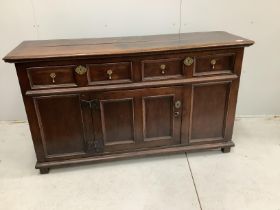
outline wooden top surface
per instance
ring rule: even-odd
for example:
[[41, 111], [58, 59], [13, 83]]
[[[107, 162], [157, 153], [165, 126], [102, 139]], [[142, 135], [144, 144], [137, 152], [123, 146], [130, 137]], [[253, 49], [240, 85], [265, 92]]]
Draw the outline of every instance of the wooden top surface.
[[26, 62], [34, 60], [66, 59], [76, 57], [85, 57], [108, 55], [130, 54], [137, 53], [154, 52], [178, 50], [190, 49], [209, 48], [227, 46], [248, 46], [253, 44], [253, 41], [221, 31], [214, 32], [201, 32], [178, 34], [143, 36], [120, 37], [112, 38], [73, 39], [48, 40], [24, 41], [6, 56], [2, 59], [6, 62], [16, 63], [17, 62]]

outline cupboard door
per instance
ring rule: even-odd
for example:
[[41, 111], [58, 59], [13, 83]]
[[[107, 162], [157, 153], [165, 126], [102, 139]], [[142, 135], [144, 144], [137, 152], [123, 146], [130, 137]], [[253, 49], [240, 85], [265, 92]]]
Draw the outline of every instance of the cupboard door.
[[104, 92], [92, 94], [91, 99], [98, 101], [98, 105], [93, 108], [93, 115], [95, 141], [102, 141], [104, 146], [104, 152], [106, 153], [122, 151], [126, 150], [131, 151], [138, 149], [179, 144], [180, 142], [181, 117], [182, 103], [182, 89], [178, 87], [174, 87], [170, 88], [157, 88], [133, 90]]
[[47, 158], [80, 155], [85, 153], [84, 123], [83, 121], [82, 112], [79, 95], [61, 95], [59, 96], [43, 96], [34, 98], [35, 107], [38, 118], [42, 142], [44, 146], [45, 154]]
[[97, 93], [92, 95], [92, 99], [96, 100], [98, 104], [96, 107], [93, 107], [93, 114], [94, 130], [96, 141], [102, 141], [104, 148], [104, 152], [111, 152], [129, 150], [134, 150], [136, 141], [135, 130], [135, 118], [134, 114], [135, 106], [135, 100], [134, 91], [114, 91], [110, 92]]
[[220, 82], [222, 83], [203, 84], [193, 85], [192, 98], [192, 108], [190, 128], [190, 143], [196, 143], [208, 141], [220, 141], [225, 139], [225, 130], [228, 102], [228, 98], [230, 87], [230, 82]]
[[182, 108], [182, 89], [179, 87], [172, 87], [170, 88], [160, 88], [150, 89], [144, 92], [142, 97], [143, 127], [143, 141], [145, 145], [149, 147], [171, 145], [180, 143], [180, 136]]

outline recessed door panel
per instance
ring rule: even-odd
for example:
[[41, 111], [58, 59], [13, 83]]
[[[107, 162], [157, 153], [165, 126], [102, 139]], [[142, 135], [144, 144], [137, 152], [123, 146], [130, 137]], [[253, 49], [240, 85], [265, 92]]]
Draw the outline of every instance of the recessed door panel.
[[129, 143], [129, 142], [133, 143], [134, 139], [133, 122], [133, 99], [131, 98], [129, 99], [117, 99], [105, 100], [101, 100], [101, 107], [102, 123], [103, 137], [105, 146], [107, 145], [111, 145], [123, 143]]
[[67, 95], [63, 96], [52, 96], [38, 97], [34, 98], [35, 106], [38, 117], [40, 128], [41, 136], [43, 143], [45, 151], [47, 157], [58, 156], [63, 156], [79, 154], [84, 153], [85, 148], [84, 141], [84, 135], [83, 120], [81, 111], [80, 100], [78, 95]]
[[170, 145], [174, 144], [178, 144], [180, 141], [180, 136], [182, 109], [181, 102], [182, 104], [182, 89], [178, 87], [179, 88], [175, 88], [163, 88], [151, 89], [145, 92], [142, 98], [143, 108], [143, 138], [144, 144], [149, 147]]
[[192, 106], [191, 125], [191, 129], [190, 142], [210, 141], [217, 140], [223, 140], [224, 138], [225, 123], [226, 119], [227, 102], [228, 94], [230, 83], [215, 83], [213, 84], [197, 85], [193, 86], [193, 97]]
[[134, 151], [138, 149], [143, 149], [151, 147], [156, 147], [180, 144], [180, 138], [182, 102], [182, 89], [179, 87], [172, 87], [170, 88], [157, 88], [121, 91], [111, 91], [92, 94], [91, 99], [99, 102], [99, 108], [92, 108], [93, 110], [94, 133], [97, 140], [101, 139], [104, 145], [104, 153], [112, 153], [120, 151]]
[[145, 140], [152, 139], [160, 137], [167, 138], [171, 138], [173, 134], [173, 107], [174, 95], [169, 95], [171, 96], [149, 96], [144, 98], [144, 107], [145, 113], [144, 117], [145, 123]]
[[135, 118], [134, 114], [135, 110], [135, 91], [109, 91], [108, 92], [104, 92], [92, 94], [91, 98], [97, 101], [99, 108], [93, 107], [93, 113], [94, 131], [96, 139], [103, 142], [104, 149], [102, 150], [106, 153], [111, 153], [121, 151], [130, 151], [134, 150], [136, 146], [135, 123]]

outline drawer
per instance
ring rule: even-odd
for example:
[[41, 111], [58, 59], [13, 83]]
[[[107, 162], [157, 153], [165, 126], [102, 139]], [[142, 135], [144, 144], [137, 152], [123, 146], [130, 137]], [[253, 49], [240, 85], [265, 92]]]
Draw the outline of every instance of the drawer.
[[74, 71], [76, 66], [72, 65], [70, 66], [56, 66], [40, 67], [36, 67], [28, 68], [27, 70], [31, 88], [44, 88], [63, 87], [73, 87], [77, 86], [76, 83], [74, 75]]
[[181, 77], [183, 76], [183, 72], [182, 59], [180, 58], [170, 58], [168, 59], [146, 60], [142, 61], [142, 80], [150, 80], [167, 79]]
[[232, 73], [234, 68], [235, 55], [233, 54], [215, 54], [211, 55], [203, 56], [199, 56], [196, 58], [196, 62], [194, 70], [194, 76], [199, 76], [215, 74], [219, 74]]
[[120, 62], [118, 63], [109, 63], [95, 64], [91, 64], [87, 65], [89, 71], [88, 75], [89, 83], [90, 85], [105, 84], [110, 84], [123, 83], [132, 82], [132, 63], [130, 62]]

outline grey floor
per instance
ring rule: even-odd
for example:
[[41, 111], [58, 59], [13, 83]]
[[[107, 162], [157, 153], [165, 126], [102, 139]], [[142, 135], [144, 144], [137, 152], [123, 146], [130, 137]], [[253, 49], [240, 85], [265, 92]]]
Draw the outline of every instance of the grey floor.
[[51, 170], [49, 175], [39, 175], [38, 170], [34, 170], [35, 158], [27, 123], [0, 122], [0, 210], [49, 210], [58, 209], [77, 210], [81, 209], [96, 210], [211, 210], [280, 210], [280, 118], [243, 118], [236, 121], [233, 140], [236, 144], [231, 153], [223, 154], [219, 151], [202, 152], [193, 154], [182, 154], [167, 156], [146, 158], [108, 163]]

